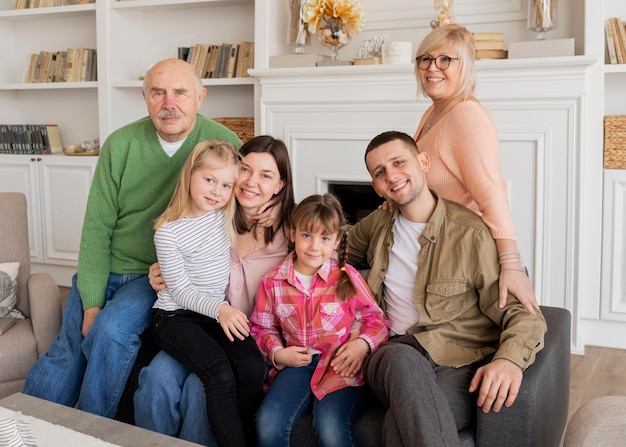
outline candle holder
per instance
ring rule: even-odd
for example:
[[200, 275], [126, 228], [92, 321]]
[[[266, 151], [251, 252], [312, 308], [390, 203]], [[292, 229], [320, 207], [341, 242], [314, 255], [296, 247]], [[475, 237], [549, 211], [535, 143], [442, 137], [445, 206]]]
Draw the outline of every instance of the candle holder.
[[528, 9], [528, 18], [527, 23], [528, 29], [537, 32], [537, 40], [545, 40], [545, 32], [552, 30], [556, 27], [557, 9], [557, 0], [529, 0]]

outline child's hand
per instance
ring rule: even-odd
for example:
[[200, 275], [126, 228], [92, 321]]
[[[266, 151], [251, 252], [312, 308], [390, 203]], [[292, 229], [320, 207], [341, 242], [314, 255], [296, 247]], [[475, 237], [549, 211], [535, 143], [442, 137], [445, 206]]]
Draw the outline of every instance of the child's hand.
[[234, 307], [227, 304], [224, 304], [219, 307], [218, 314], [218, 321], [228, 339], [232, 342], [236, 336], [240, 340], [244, 339], [250, 334], [249, 321], [245, 313]]
[[335, 354], [333, 359], [330, 364], [336, 373], [343, 377], [352, 378], [358, 374], [363, 366], [364, 360], [370, 351], [370, 346], [363, 338], [352, 338], [340, 347]]
[[277, 364], [281, 364], [290, 367], [295, 367], [306, 366], [310, 364], [312, 360], [312, 356], [307, 347], [292, 346], [278, 350], [274, 355], [274, 362]]

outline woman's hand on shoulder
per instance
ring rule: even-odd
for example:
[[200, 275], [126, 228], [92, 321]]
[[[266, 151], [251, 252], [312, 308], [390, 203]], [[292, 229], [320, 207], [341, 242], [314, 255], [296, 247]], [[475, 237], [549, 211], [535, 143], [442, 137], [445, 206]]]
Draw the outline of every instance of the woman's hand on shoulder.
[[506, 305], [509, 294], [513, 294], [518, 300], [531, 314], [535, 314], [535, 309], [538, 305], [532, 286], [531, 282], [525, 271], [517, 269], [501, 269], [499, 280], [499, 307], [502, 308]]
[[168, 287], [165, 283], [161, 274], [160, 268], [158, 263], [155, 263], [150, 266], [149, 270], [149, 274], [148, 274], [151, 287], [156, 291], [160, 291], [164, 290]]

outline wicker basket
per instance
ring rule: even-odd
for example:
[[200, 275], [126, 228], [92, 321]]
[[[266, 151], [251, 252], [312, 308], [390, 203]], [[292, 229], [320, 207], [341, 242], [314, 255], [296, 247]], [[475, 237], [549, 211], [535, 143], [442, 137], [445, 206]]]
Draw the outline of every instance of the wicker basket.
[[626, 115], [608, 115], [604, 117], [604, 168], [613, 169], [626, 169]]
[[213, 118], [213, 120], [223, 125], [233, 131], [244, 143], [251, 138], [254, 137], [254, 117], [244, 117], [242, 118]]

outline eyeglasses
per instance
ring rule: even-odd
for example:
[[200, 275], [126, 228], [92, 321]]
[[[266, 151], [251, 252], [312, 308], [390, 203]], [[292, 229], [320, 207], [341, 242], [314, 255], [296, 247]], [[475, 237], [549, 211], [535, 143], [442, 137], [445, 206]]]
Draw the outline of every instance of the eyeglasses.
[[436, 67], [440, 70], [445, 70], [449, 68], [451, 61], [455, 60], [459, 60], [459, 57], [455, 58], [444, 55], [441, 55], [434, 58], [429, 56], [422, 55], [415, 58], [419, 69], [424, 70], [428, 70], [431, 66], [432, 62], [434, 62]]

